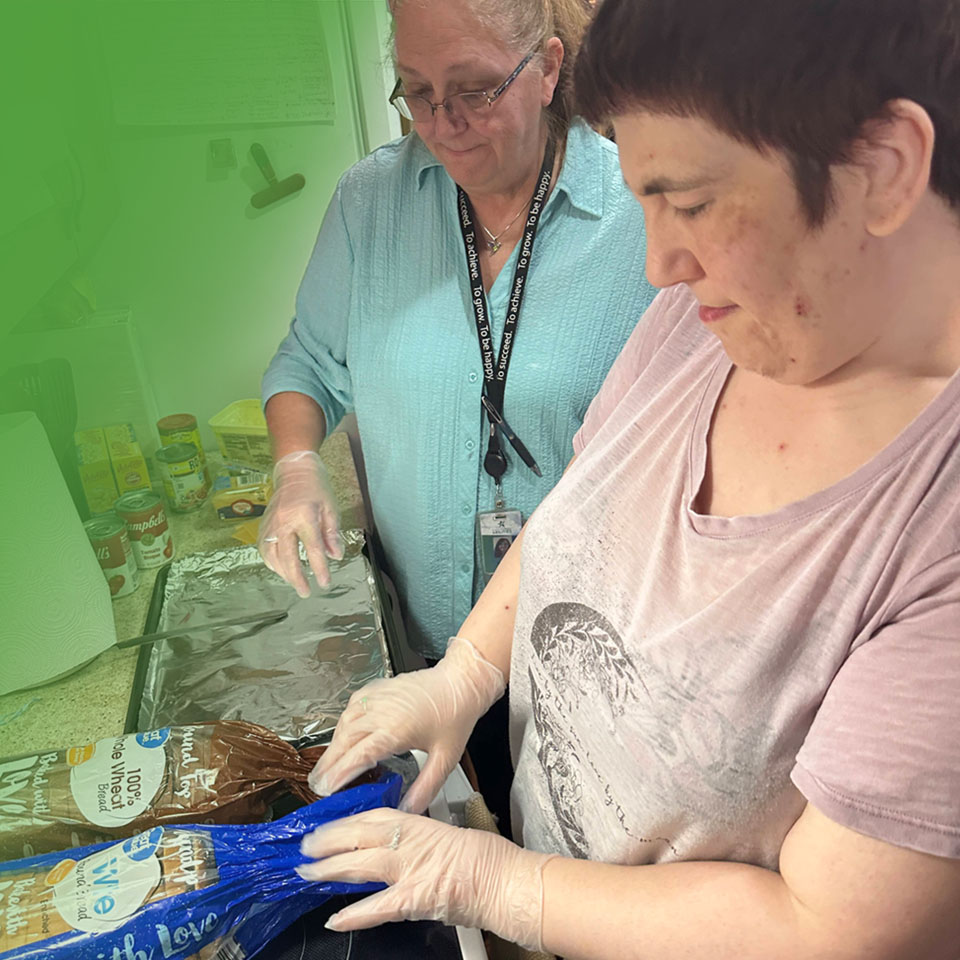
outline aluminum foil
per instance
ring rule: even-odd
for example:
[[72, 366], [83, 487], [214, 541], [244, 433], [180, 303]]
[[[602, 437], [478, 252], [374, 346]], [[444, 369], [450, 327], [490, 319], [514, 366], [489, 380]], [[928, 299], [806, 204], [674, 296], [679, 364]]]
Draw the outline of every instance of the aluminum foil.
[[[140, 709], [139, 730], [212, 719], [242, 719], [264, 725], [289, 741], [329, 742], [339, 716], [352, 692], [374, 679], [391, 673], [382, 613], [370, 562], [363, 552], [365, 540], [363, 530], [344, 530], [344, 558], [330, 561], [331, 585], [321, 590], [305, 566], [312, 592], [309, 598], [301, 600], [287, 583], [264, 566], [255, 547], [240, 547], [187, 556], [173, 561], [168, 575], [158, 632], [189, 625], [190, 635], [153, 644]], [[287, 609], [288, 618], [278, 623], [203, 629], [203, 625], [274, 609]]]

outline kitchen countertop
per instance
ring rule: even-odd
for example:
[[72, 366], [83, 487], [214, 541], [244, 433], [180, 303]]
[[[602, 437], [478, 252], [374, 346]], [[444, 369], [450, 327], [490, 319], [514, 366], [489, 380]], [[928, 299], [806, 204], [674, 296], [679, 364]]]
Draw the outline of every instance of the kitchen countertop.
[[[57, 749], [96, 741], [123, 732], [139, 650], [110, 648], [85, 666], [63, 678], [34, 689], [14, 692], [0, 697], [0, 757]], [[340, 508], [342, 528], [370, 527], [347, 434], [334, 432], [325, 442], [319, 452], [327, 467]], [[193, 513], [182, 515], [167, 513], [177, 557], [238, 544], [232, 536], [238, 524], [219, 520], [209, 504]], [[140, 586], [133, 594], [112, 602], [118, 641], [142, 635], [158, 569], [142, 570]]]

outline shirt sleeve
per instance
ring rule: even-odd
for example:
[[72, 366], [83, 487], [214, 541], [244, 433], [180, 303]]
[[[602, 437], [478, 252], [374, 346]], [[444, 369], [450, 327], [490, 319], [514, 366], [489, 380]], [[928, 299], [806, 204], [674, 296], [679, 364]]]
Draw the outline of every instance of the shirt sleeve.
[[324, 412], [328, 434], [353, 407], [352, 381], [347, 362], [347, 348], [354, 265], [353, 248], [343, 212], [343, 193], [345, 180], [341, 179], [325, 215], [296, 299], [296, 313], [287, 336], [281, 343], [263, 378], [261, 391], [264, 405], [275, 393], [287, 391], [300, 392], [313, 398]]
[[688, 288], [683, 284], [660, 291], [641, 318], [611, 368], [600, 390], [588, 408], [582, 425], [573, 438], [574, 454], [579, 455], [614, 411], [679, 321], [696, 302]]
[[906, 604], [898, 605], [900, 613], [851, 653], [830, 685], [797, 758], [791, 778], [810, 803], [839, 824], [893, 844], [944, 857], [960, 858], [960, 554], [951, 554], [911, 580]]

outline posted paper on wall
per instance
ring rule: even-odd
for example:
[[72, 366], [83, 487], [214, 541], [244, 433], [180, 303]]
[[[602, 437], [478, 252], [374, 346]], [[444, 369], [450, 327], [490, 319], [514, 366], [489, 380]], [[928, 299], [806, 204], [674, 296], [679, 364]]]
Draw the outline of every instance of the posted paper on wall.
[[311, 122], [332, 123], [336, 117], [329, 57], [318, 3], [305, 0], [102, 0], [98, 4], [100, 29], [111, 81], [114, 118], [118, 125], [151, 126]]

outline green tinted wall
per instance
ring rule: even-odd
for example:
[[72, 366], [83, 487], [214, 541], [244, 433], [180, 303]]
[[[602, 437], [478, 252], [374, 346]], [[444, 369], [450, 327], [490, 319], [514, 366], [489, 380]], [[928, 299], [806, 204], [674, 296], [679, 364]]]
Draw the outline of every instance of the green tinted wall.
[[[53, 446], [78, 429], [119, 421], [132, 422], [147, 456], [157, 447], [155, 419], [184, 411], [198, 416], [206, 446], [214, 446], [206, 421], [233, 400], [258, 396], [261, 374], [290, 322], [298, 283], [336, 179], [366, 151], [400, 132], [385, 103], [390, 69], [384, 58], [388, 18], [383, 0], [5, 0], [0, 18], [0, 184], [0, 411], [36, 409], [53, 421]], [[250, 153], [252, 143], [262, 144], [280, 182], [299, 173], [306, 186], [258, 210], [250, 201], [269, 184]], [[66, 359], [74, 398], [63, 398], [63, 367], [37, 382], [37, 364]], [[4, 469], [34, 469], [32, 464], [12, 464], [0, 435]], [[0, 491], [0, 511], [19, 509]], [[0, 550], [18, 549], [0, 534]]]

